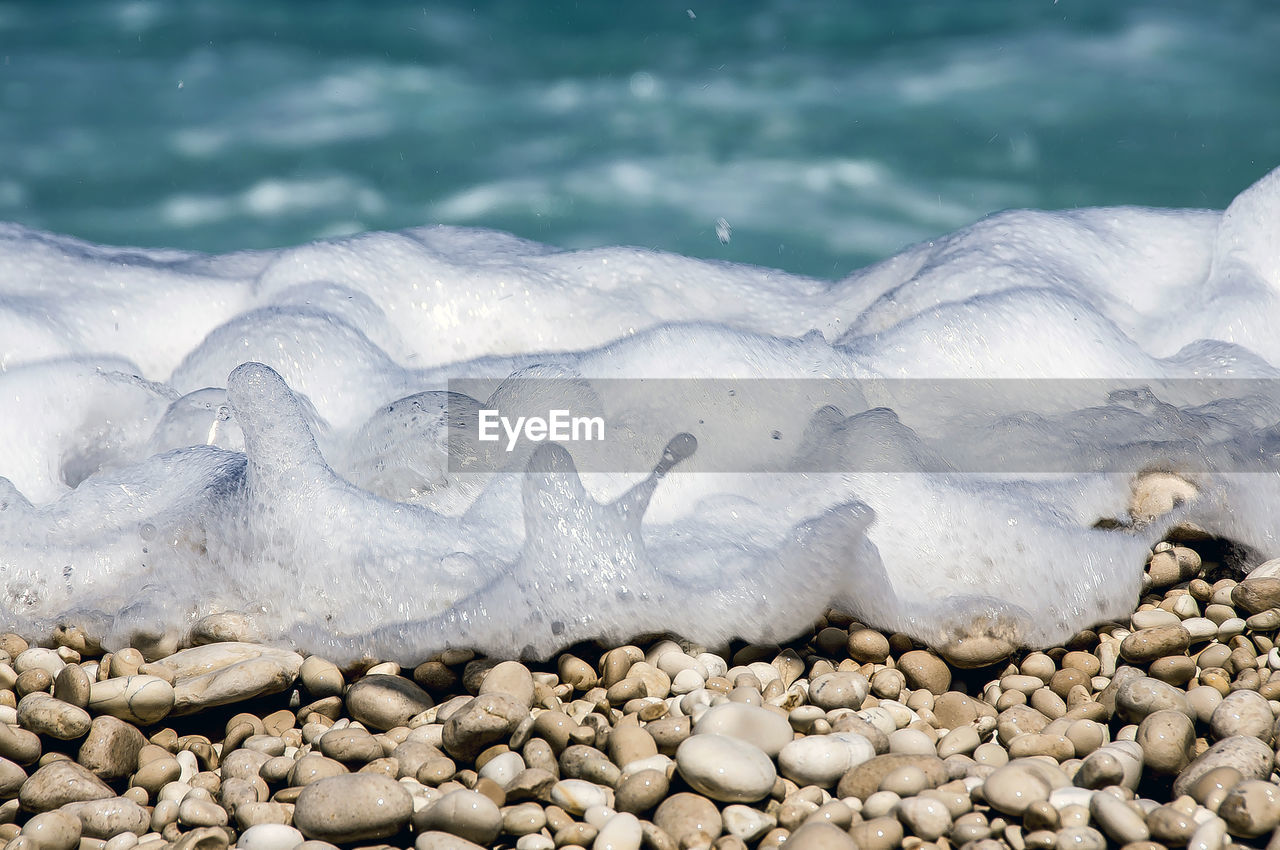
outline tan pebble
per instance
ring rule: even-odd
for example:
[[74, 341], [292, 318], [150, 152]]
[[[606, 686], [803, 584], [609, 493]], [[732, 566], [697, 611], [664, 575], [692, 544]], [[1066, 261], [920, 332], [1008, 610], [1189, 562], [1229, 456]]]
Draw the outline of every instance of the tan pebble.
[[952, 826], [952, 818], [950, 812], [941, 801], [921, 796], [915, 796], [904, 799], [898, 806], [898, 816], [908, 831], [927, 841], [934, 841], [948, 833]]
[[383, 748], [366, 729], [350, 728], [330, 730], [318, 740], [320, 752], [327, 757], [346, 764], [370, 762], [383, 756]]
[[783, 747], [793, 739], [794, 734], [786, 717], [766, 708], [739, 703], [730, 702], [708, 708], [691, 727], [695, 735], [714, 734], [730, 736], [750, 743], [772, 757], [777, 755]]
[[1228, 831], [1233, 835], [1245, 838], [1255, 838], [1273, 831], [1280, 823], [1280, 788], [1271, 782], [1259, 780], [1247, 780], [1240, 783], [1228, 792], [1216, 812], [1227, 824]]
[[971, 669], [991, 665], [1009, 656], [1016, 647], [1014, 643], [992, 635], [980, 634], [963, 635], [939, 647], [938, 652], [949, 662], [960, 669]]
[[1102, 834], [1094, 828], [1085, 826], [1086, 827], [1074, 827], [1061, 830], [1056, 835], [1054, 845], [1055, 850], [1105, 850], [1107, 843]]
[[848, 633], [847, 650], [851, 658], [864, 663], [883, 663], [889, 654], [889, 646], [888, 639], [878, 631], [871, 629], [860, 629]]
[[1230, 599], [1234, 605], [1250, 614], [1256, 614], [1271, 608], [1280, 607], [1280, 577], [1250, 577], [1231, 588]]
[[346, 691], [345, 701], [352, 718], [373, 729], [384, 730], [408, 724], [415, 716], [433, 707], [434, 703], [429, 694], [409, 679], [396, 675], [376, 674], [363, 677], [352, 684]]
[[457, 790], [446, 794], [438, 800], [413, 815], [412, 822], [415, 830], [421, 832], [436, 830], [448, 832], [481, 845], [488, 845], [496, 838], [502, 828], [502, 816], [498, 806], [483, 794], [470, 790]]
[[631, 774], [623, 779], [616, 790], [615, 808], [620, 811], [642, 814], [651, 810], [665, 798], [669, 785], [666, 773], [658, 770], [648, 769]]
[[50, 811], [68, 803], [109, 798], [115, 796], [111, 788], [87, 769], [69, 760], [63, 759], [49, 762], [33, 773], [20, 789], [19, 798], [24, 809], [34, 812]]
[[183, 826], [192, 827], [200, 827], [223, 826], [228, 823], [228, 816], [226, 810], [219, 805], [210, 801], [194, 799], [189, 795], [179, 805], [178, 820]]
[[924, 688], [935, 694], [944, 693], [950, 686], [951, 674], [945, 662], [931, 652], [924, 650], [915, 650], [904, 653], [898, 660], [898, 669], [902, 671], [911, 689]]
[[1173, 686], [1150, 677], [1140, 675], [1122, 683], [1115, 692], [1115, 703], [1117, 711], [1122, 719], [1132, 723], [1140, 723], [1145, 716], [1160, 710], [1178, 710], [1193, 719], [1193, 714], [1187, 702], [1184, 692]]
[[833, 672], [816, 678], [810, 682], [808, 697], [811, 703], [828, 711], [840, 708], [859, 709], [869, 692], [869, 682], [861, 674], [852, 672]]
[[754, 843], [777, 825], [777, 820], [774, 815], [756, 808], [738, 804], [726, 806], [722, 813], [724, 831], [736, 836], [749, 843]]
[[1150, 832], [1145, 822], [1145, 818], [1128, 805], [1109, 793], [1102, 791], [1092, 795], [1090, 802], [1090, 812], [1098, 827], [1117, 843], [1121, 845], [1148, 840]]
[[859, 850], [863, 845], [856, 844], [848, 833], [830, 824], [816, 822], [803, 825], [790, 835], [785, 846], [791, 850]]
[[527, 715], [527, 709], [510, 696], [500, 693], [489, 693], [470, 700], [459, 710], [450, 715], [444, 724], [443, 743], [445, 751], [454, 758], [472, 759], [490, 745], [510, 734]]
[[1195, 831], [1196, 824], [1191, 815], [1171, 805], [1162, 805], [1147, 814], [1146, 823], [1152, 839], [1173, 846], [1183, 846]]
[[87, 707], [90, 688], [90, 680], [84, 669], [79, 664], [68, 664], [58, 673], [53, 682], [53, 696], [69, 704], [82, 708]]
[[43, 692], [29, 694], [21, 698], [17, 707], [17, 721], [22, 727], [38, 734], [62, 740], [72, 740], [86, 735], [90, 729], [92, 718], [85, 710], [57, 699]]
[[690, 737], [678, 747], [675, 758], [678, 771], [690, 786], [711, 798], [723, 802], [753, 802], [766, 796], [773, 787], [776, 776], [775, 766], [766, 753], [759, 748], [738, 738], [720, 734], [699, 734]]
[[31, 850], [70, 850], [78, 846], [81, 836], [80, 820], [69, 814], [59, 810], [36, 814], [23, 825], [21, 833]]
[[8, 759], [20, 765], [27, 765], [35, 763], [43, 753], [39, 735], [16, 726], [0, 723], [0, 758]]
[[533, 703], [534, 686], [531, 672], [522, 664], [515, 661], [503, 661], [488, 671], [481, 682], [478, 695], [497, 693], [505, 694], [527, 710]]
[[1258, 739], [1251, 736], [1234, 736], [1217, 742], [1180, 772], [1172, 787], [1175, 796], [1186, 794], [1191, 785], [1210, 769], [1222, 766], [1229, 766], [1239, 770], [1245, 779], [1264, 779], [1269, 775], [1274, 764], [1274, 753], [1270, 747]]
[[1162, 710], [1153, 713], [1144, 718], [1139, 726], [1136, 741], [1142, 749], [1144, 763], [1147, 768], [1158, 773], [1176, 774], [1189, 764], [1192, 757], [1192, 748], [1195, 741], [1195, 728], [1193, 722], [1180, 711]]
[[100, 716], [93, 719], [89, 732], [78, 753], [78, 762], [103, 780], [113, 780], [125, 777], [138, 769], [138, 758], [146, 742], [141, 732], [132, 725], [111, 716]]
[[1255, 691], [1249, 690], [1237, 690], [1226, 695], [1212, 713], [1209, 725], [1212, 736], [1219, 740], [1237, 735], [1244, 735], [1256, 737], [1268, 744], [1274, 740], [1275, 717], [1267, 700]]
[[501, 831], [513, 835], [520, 836], [538, 833], [546, 824], [546, 816], [540, 804], [533, 802], [525, 802], [509, 806], [502, 809]]
[[667, 834], [678, 844], [684, 845], [687, 840], [701, 833], [713, 840], [721, 834], [723, 823], [720, 813], [714, 804], [705, 797], [695, 794], [682, 792], [669, 797], [658, 806], [653, 818], [653, 824]]
[[879, 817], [853, 824], [847, 831], [855, 846], [863, 850], [891, 850], [902, 845], [904, 834], [903, 826], [897, 818], [887, 817]]
[[1209, 810], [1216, 813], [1219, 806], [1227, 793], [1245, 779], [1239, 771], [1231, 766], [1220, 766], [1206, 771], [1187, 788], [1187, 793], [1197, 802]]
[[241, 850], [294, 850], [303, 843], [304, 838], [300, 832], [291, 826], [275, 822], [265, 822], [248, 826], [238, 838], [236, 846]]
[[386, 837], [399, 831], [409, 821], [413, 806], [412, 799], [402, 784], [385, 777], [369, 774], [350, 774], [322, 779], [303, 788], [295, 801], [294, 824], [307, 838], [319, 838], [337, 843]]
[[1196, 665], [1194, 660], [1184, 655], [1161, 657], [1150, 664], [1149, 671], [1151, 677], [1177, 687], [1181, 687], [1188, 683], [1195, 675]]
[[852, 768], [837, 784], [836, 796], [843, 798], [856, 797], [863, 800], [879, 789], [884, 777], [902, 767], [914, 766], [923, 771], [926, 778], [928, 787], [936, 787], [948, 780], [946, 767], [942, 760], [934, 756], [906, 754], [886, 754], [877, 756]]

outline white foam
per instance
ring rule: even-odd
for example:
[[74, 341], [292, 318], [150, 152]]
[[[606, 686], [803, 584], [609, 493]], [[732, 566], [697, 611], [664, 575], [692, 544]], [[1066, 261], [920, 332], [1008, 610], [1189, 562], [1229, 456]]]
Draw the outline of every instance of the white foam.
[[[447, 645], [543, 655], [576, 640], [669, 629], [702, 641], [785, 639], [832, 601], [869, 621], [941, 644], [977, 635], [1044, 645], [1099, 620], [1122, 616], [1136, 597], [1145, 549], [1169, 523], [1190, 519], [1272, 556], [1280, 554], [1280, 487], [1274, 474], [1224, 474], [1250, 452], [1275, 453], [1276, 400], [1251, 396], [1196, 410], [1166, 378], [1275, 378], [1279, 359], [1280, 171], [1239, 196], [1227, 213], [1121, 208], [1000, 214], [833, 283], [627, 248], [562, 252], [493, 232], [442, 227], [363, 235], [280, 250], [214, 256], [101, 247], [12, 225], [0, 227], [0, 601], [6, 624], [38, 633], [62, 622], [81, 622], [116, 646], [158, 629], [178, 634], [200, 615], [229, 608], [249, 612], [267, 637], [347, 659], [366, 653], [411, 662]], [[446, 380], [466, 376], [489, 377], [505, 410], [537, 405], [509, 375], [571, 377], [576, 400], [621, 425], [616, 446], [655, 475], [594, 472], [592, 446], [545, 446], [515, 454], [498, 472], [451, 471], [445, 457]], [[690, 421], [680, 394], [604, 391], [606, 378], [845, 379], [839, 399], [801, 392], [789, 406], [749, 392]], [[1178, 466], [1203, 490], [1200, 498], [1143, 532], [1098, 530], [1095, 519], [1124, 516], [1133, 475], [1103, 473], [1115, 460]], [[1107, 398], [1089, 384], [1046, 384], [1028, 394], [956, 392], [943, 409], [879, 378], [1120, 378], [1155, 389]], [[956, 472], [992, 446], [1075, 473]], [[698, 451], [664, 474], [687, 446], [667, 443], [684, 429], [699, 436]]]

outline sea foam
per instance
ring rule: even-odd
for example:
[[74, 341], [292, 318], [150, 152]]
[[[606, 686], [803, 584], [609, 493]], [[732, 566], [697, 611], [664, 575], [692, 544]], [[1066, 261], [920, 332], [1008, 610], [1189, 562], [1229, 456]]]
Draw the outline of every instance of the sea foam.
[[[366, 655], [412, 662], [450, 645], [502, 655], [545, 655], [576, 641], [669, 630], [702, 642], [786, 639], [829, 605], [939, 646], [1049, 644], [1093, 623], [1125, 615], [1138, 595], [1146, 549], [1175, 523], [1194, 523], [1265, 556], [1280, 554], [1280, 480], [1271, 461], [1280, 449], [1280, 393], [1270, 392], [1280, 354], [1280, 170], [1243, 192], [1224, 213], [1123, 208], [1001, 213], [834, 283], [627, 248], [563, 252], [494, 232], [437, 226], [223, 256], [103, 247], [14, 225], [0, 227], [0, 604], [4, 626], [38, 634], [61, 624], [80, 624], [115, 647], [132, 641], [171, 646], [199, 617], [225, 609], [246, 612], [262, 638], [349, 660]], [[533, 443], [483, 469], [455, 465], [456, 424], [487, 403], [507, 411], [539, 409], [544, 378], [611, 423], [625, 468], [600, 466], [594, 445]], [[1177, 471], [1199, 495], [1149, 524], [1132, 522], [1128, 507], [1139, 472]], [[739, 382], [742, 390], [692, 413], [681, 379]], [[492, 391], [465, 396], [447, 391], [465, 377]], [[1197, 395], [1206, 380], [1220, 382], [1211, 400]]]

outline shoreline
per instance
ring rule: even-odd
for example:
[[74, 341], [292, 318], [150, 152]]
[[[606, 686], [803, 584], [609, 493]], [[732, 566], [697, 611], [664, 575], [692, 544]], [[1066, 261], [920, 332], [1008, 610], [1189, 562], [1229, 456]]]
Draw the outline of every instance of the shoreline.
[[79, 629], [62, 630], [46, 648], [11, 634], [0, 637], [0, 832], [10, 850], [128, 850], [132, 847], [273, 850], [384, 846], [442, 850], [476, 847], [686, 850], [755, 847], [972, 850], [1181, 846], [1216, 848], [1232, 841], [1280, 847], [1280, 787], [1273, 772], [1280, 699], [1280, 570], [1268, 564], [1243, 581], [1225, 577], [1191, 545], [1156, 545], [1142, 586], [1147, 589], [1130, 620], [1083, 631], [1062, 645], [975, 669], [958, 668], [901, 634], [886, 634], [829, 611], [808, 634], [782, 646], [736, 645], [728, 657], [664, 636], [610, 648], [579, 644], [542, 663], [491, 660], [453, 649], [409, 670], [388, 661], [345, 672], [322, 658], [236, 641], [235, 615], [214, 615], [197, 630], [204, 643], [149, 662], [136, 648], [103, 654]]

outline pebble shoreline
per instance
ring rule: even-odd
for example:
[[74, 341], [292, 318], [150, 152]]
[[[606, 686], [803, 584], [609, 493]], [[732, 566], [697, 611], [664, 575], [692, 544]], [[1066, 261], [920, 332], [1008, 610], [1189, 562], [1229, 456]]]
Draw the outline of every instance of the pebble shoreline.
[[1129, 622], [1101, 625], [1047, 651], [1021, 652], [983, 669], [960, 669], [902, 635], [885, 634], [831, 611], [804, 637], [784, 646], [738, 646], [721, 654], [668, 637], [612, 648], [578, 646], [543, 664], [492, 660], [454, 649], [409, 670], [387, 661], [343, 671], [328, 660], [246, 642], [247, 624], [236, 614], [213, 615], [195, 626], [187, 647], [106, 652], [75, 627], [31, 643], [15, 634], [0, 635], [0, 838], [9, 850], [226, 850], [328, 850], [333, 847], [676, 850], [749, 848], [907, 850], [1101, 850], [1106, 847], [1215, 849], [1234, 844], [1280, 850], [1280, 788], [1275, 771], [1280, 692], [1280, 560], [1260, 565], [1240, 581], [1206, 558], [1214, 547], [1165, 543], [1154, 548], [1144, 580], [1144, 594]]

